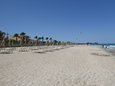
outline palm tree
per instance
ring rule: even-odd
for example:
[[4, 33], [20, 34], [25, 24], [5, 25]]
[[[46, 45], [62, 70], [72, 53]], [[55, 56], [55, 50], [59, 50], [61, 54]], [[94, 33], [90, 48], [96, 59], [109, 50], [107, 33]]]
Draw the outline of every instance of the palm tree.
[[58, 41], [58, 45], [61, 45], [61, 41]]
[[0, 32], [0, 45], [4, 45], [5, 44], [4, 41], [6, 33], [1, 31]]
[[58, 41], [57, 40], [53, 40], [53, 44], [56, 45], [57, 45]]
[[9, 42], [9, 34], [7, 32], [5, 39], [4, 38], [5, 42], [5, 46], [8, 46]]
[[25, 32], [21, 32], [20, 35], [21, 40], [20, 41], [20, 45], [23, 45], [24, 41], [24, 38], [26, 34]]
[[52, 45], [52, 43], [53, 39], [51, 38], [49, 38], [50, 42], [50, 45]]
[[8, 46], [11, 46], [11, 34], [9, 37], [9, 41]]
[[25, 42], [26, 40], [25, 44], [26, 42], [27, 46], [30, 40], [30, 36], [26, 35], [25, 38], [26, 38]]
[[17, 43], [19, 35], [20, 34], [15, 33], [14, 36], [15, 38], [16, 36], [16, 43]]
[[38, 42], [38, 36], [33, 37], [37, 40], [36, 41], [35, 45], [37, 46]]
[[26, 35], [24, 37], [24, 42], [27, 46], [27, 42], [29, 38], [29, 37], [30, 36]]
[[8, 33], [6, 34], [7, 38], [9, 38], [9, 34]]
[[48, 43], [49, 37], [44, 38], [46, 39], [46, 45], [48, 45]]
[[42, 46], [43, 45], [44, 39], [43, 35], [41, 38], [42, 42]]
[[40, 46], [41, 44], [41, 39], [43, 38], [39, 37], [38, 38]]
[[52, 41], [52, 38], [49, 38], [50, 41]]

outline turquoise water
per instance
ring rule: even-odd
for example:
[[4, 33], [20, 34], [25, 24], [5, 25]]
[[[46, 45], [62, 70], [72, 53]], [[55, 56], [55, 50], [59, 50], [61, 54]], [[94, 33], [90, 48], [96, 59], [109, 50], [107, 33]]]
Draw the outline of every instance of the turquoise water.
[[112, 44], [108, 44], [104, 45], [107, 46], [108, 50], [109, 49], [115, 50], [115, 43], [110, 43]]
[[115, 50], [115, 43], [109, 43], [107, 44], [100, 44], [99, 43], [100, 47], [111, 49]]
[[110, 49], [114, 49], [115, 51], [115, 45], [109, 45], [108, 48]]

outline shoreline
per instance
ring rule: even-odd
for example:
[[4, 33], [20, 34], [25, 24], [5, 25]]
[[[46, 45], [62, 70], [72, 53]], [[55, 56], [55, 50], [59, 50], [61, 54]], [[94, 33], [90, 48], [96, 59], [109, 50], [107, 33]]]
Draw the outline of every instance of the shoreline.
[[109, 53], [113, 56], [115, 56], [115, 50], [113, 49], [107, 49], [109, 48], [105, 49], [105, 51]]

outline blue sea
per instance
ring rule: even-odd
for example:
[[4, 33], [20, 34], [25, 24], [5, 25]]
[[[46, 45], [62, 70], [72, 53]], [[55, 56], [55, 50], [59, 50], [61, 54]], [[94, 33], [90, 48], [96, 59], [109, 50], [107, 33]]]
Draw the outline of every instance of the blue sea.
[[112, 44], [101, 44], [101, 47], [104, 48], [108, 49], [112, 51], [115, 51], [115, 43], [110, 43]]
[[112, 50], [114, 50], [115, 52], [115, 43], [110, 43], [112, 44], [102, 44], [96, 45], [101, 48], [106, 48]]
[[111, 54], [115, 56], [115, 44], [102, 44], [101, 43], [100, 48], [105, 48], [106, 50], [107, 51], [111, 53]]
[[115, 50], [115, 44], [111, 44], [106, 47], [113, 50]]
[[108, 51], [111, 53], [113, 53], [111, 54], [115, 56], [115, 44], [109, 44], [107, 47]]

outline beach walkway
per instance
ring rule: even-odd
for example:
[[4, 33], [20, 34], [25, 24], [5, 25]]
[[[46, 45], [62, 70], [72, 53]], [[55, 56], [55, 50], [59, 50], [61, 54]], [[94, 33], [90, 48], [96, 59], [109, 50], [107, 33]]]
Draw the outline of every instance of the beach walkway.
[[53, 52], [40, 53], [26, 52], [21, 53], [5, 54], [0, 54], [0, 86], [115, 86], [115, 56], [113, 56], [99, 48], [92, 46], [74, 46], [76, 47], [72, 47], [60, 50]]

